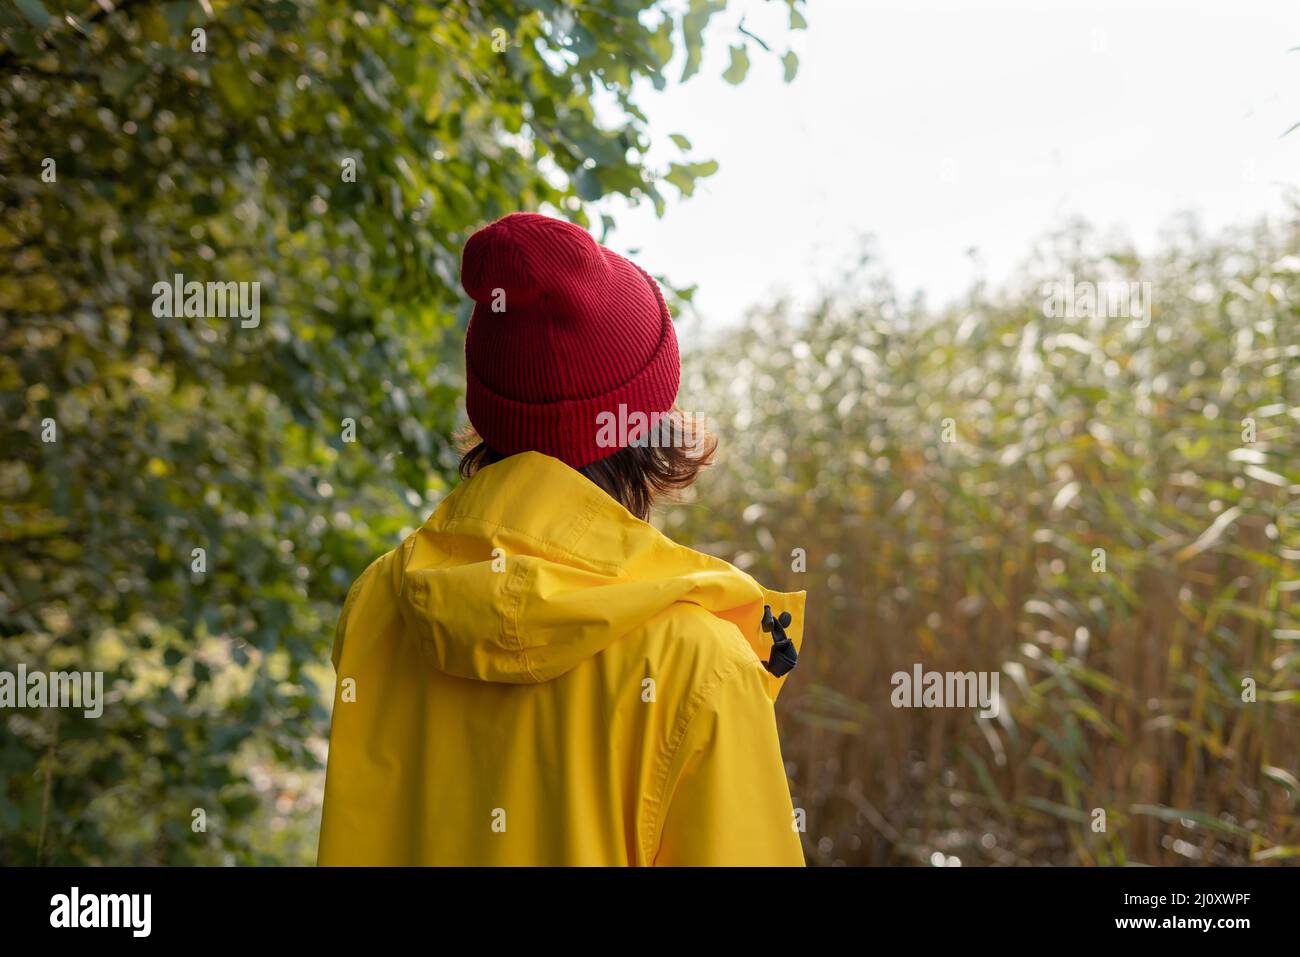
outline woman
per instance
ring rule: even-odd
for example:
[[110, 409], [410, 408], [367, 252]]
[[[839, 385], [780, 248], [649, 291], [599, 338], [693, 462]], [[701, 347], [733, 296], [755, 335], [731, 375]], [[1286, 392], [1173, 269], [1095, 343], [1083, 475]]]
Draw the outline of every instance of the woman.
[[[771, 593], [728, 563], [673, 543], [645, 521], [656, 496], [689, 485], [713, 451], [674, 409], [681, 371], [675, 334], [661, 291], [648, 275], [568, 222], [521, 212], [474, 233], [463, 251], [461, 283], [476, 303], [466, 335], [467, 413], [478, 440], [461, 459], [462, 482], [418, 531], [370, 566], [349, 591], [336, 632], [333, 660], [338, 676], [319, 852], [320, 864], [611, 865], [803, 865], [801, 841], [780, 754], [773, 704], [800, 641], [804, 593]], [[666, 446], [648, 428], [610, 430], [610, 415], [638, 424], [667, 413], [684, 439]]]

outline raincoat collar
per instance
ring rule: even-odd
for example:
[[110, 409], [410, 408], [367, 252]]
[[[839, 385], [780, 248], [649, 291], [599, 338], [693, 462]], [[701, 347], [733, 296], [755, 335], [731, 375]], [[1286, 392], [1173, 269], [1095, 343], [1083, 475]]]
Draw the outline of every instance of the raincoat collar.
[[[419, 531], [406, 540], [396, 582], [404, 621], [419, 635], [438, 669], [469, 679], [513, 683], [537, 683], [552, 680], [679, 602], [694, 604], [737, 627], [762, 661], [768, 661], [773, 639], [761, 627], [765, 604], [777, 615], [788, 611], [794, 620], [785, 630], [797, 650], [802, 645], [805, 593], [771, 591], [729, 563], [678, 544], [632, 514], [583, 475], [553, 457], [526, 451], [485, 467], [449, 495]], [[785, 679], [768, 674], [768, 693], [774, 701]]]

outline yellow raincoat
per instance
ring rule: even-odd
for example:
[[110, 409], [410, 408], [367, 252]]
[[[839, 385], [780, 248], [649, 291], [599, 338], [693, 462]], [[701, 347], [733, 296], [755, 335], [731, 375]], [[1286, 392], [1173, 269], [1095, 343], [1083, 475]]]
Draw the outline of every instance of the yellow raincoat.
[[337, 676], [319, 853], [321, 865], [803, 865], [804, 858], [778, 742], [773, 704], [782, 682], [763, 669], [773, 642], [760, 626], [764, 603], [794, 616], [786, 635], [801, 643], [804, 593], [771, 593], [728, 563], [678, 545], [636, 517], [577, 471], [541, 453], [525, 452], [487, 467], [448, 496], [424, 526], [370, 566], [351, 588], [340, 617], [332, 654]]

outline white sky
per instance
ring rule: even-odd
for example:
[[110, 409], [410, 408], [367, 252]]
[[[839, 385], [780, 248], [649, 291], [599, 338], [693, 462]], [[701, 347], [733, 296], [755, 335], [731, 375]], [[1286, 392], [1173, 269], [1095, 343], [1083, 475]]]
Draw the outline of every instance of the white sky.
[[[979, 271], [969, 251], [976, 248], [984, 275], [997, 284], [1029, 253], [1034, 242], [1076, 214], [1149, 248], [1176, 213], [1195, 210], [1210, 228], [1278, 211], [1300, 182], [1300, 131], [1281, 137], [1300, 117], [1300, 50], [1300, 0], [1129, 0], [1114, 3], [1031, 0], [997, 3], [926, 0], [813, 0], [805, 10], [810, 29], [794, 37], [802, 61], [796, 81], [784, 85], [778, 60], [788, 36], [782, 2], [734, 2], [713, 20], [703, 71], [687, 83], [641, 96], [662, 159], [678, 156], [667, 134], [681, 131], [694, 142], [693, 158], [719, 160], [720, 170], [685, 200], [667, 185], [668, 212], [658, 220], [648, 204], [629, 211], [621, 200], [608, 205], [619, 223], [608, 244], [677, 284], [700, 283], [697, 304], [709, 330], [740, 320], [746, 307], [783, 291], [801, 300], [844, 270], [866, 234], [903, 295], [922, 289], [935, 305], [960, 295]], [[774, 45], [775, 56], [751, 47], [751, 74], [738, 88], [720, 80], [742, 12], [748, 28]]]

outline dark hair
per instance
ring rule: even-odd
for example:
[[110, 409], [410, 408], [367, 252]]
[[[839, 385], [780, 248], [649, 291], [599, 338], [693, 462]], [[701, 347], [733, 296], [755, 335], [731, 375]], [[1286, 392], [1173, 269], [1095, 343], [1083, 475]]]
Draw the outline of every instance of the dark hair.
[[[717, 447], [717, 439], [674, 406], [668, 415], [685, 441], [679, 444], [659, 445], [629, 445], [606, 457], [584, 466], [578, 471], [624, 506], [628, 511], [643, 521], [648, 520], [651, 509], [660, 497], [676, 493], [690, 486], [695, 480], [700, 470], [711, 464]], [[471, 426], [458, 436], [463, 453], [458, 467], [462, 478], [469, 479], [480, 469], [506, 458], [483, 442]]]

